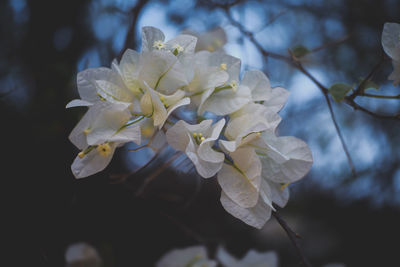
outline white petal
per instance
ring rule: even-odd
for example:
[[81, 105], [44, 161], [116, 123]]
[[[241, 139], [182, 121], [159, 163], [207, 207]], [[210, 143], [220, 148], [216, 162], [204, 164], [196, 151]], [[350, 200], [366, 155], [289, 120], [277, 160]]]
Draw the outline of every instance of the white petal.
[[394, 23], [385, 23], [384, 26], [382, 36], [382, 44], [383, 48], [387, 55], [391, 57], [393, 60], [400, 61], [400, 38], [399, 40], [400, 34], [400, 24]]
[[[163, 104], [162, 103], [157, 92], [145, 84], [146, 86], [146, 92], [145, 97], [148, 92], [151, 98], [152, 112], [152, 117], [154, 122], [154, 126], [158, 126], [163, 125], [167, 117], [167, 111]], [[149, 100], [148, 96], [144, 102], [142, 97], [141, 106], [144, 113], [145, 111], [147, 115], [149, 110], [148, 98]], [[146, 102], [146, 104], [143, 103]]]
[[192, 138], [189, 137], [189, 142], [186, 148], [185, 153], [188, 157], [193, 163], [198, 173], [204, 178], [209, 178], [213, 176], [221, 169], [223, 161], [217, 163], [206, 161], [200, 158], [197, 153], [197, 149], [196, 145], [193, 141]]
[[66, 105], [66, 108], [76, 107], [81, 106], [91, 106], [94, 104], [87, 101], [79, 99], [76, 99], [71, 101]]
[[234, 112], [238, 110], [246, 104], [250, 102], [251, 98], [251, 93], [249, 88], [245, 86], [240, 85], [236, 92], [231, 89], [222, 90], [214, 94], [207, 98], [200, 110], [200, 115], [204, 111], [208, 111], [220, 116], [226, 115]]
[[122, 105], [108, 103], [106, 102], [100, 104], [105, 107], [99, 112], [95, 118], [90, 124], [90, 130], [87, 136], [87, 143], [90, 145], [94, 145], [103, 143], [110, 140], [130, 119], [130, 114], [128, 110]]
[[288, 98], [290, 93], [285, 89], [281, 87], [274, 87], [276, 88], [272, 88], [272, 93], [271, 91], [270, 99], [264, 101], [264, 105], [270, 109], [275, 112], [279, 112], [283, 107], [287, 101]]
[[220, 51], [221, 52], [217, 52], [211, 53], [210, 58], [210, 64], [211, 66], [215, 66], [219, 68], [221, 64], [226, 64], [227, 69], [226, 70], [226, 71], [229, 75], [229, 82], [234, 81], [238, 82], [239, 81], [239, 77], [241, 65], [241, 60], [238, 58], [229, 55], [224, 52]]
[[390, 75], [388, 78], [389, 80], [393, 80], [393, 85], [396, 86], [400, 83], [400, 61], [394, 61], [393, 59], [393, 64], [394, 70]]
[[247, 71], [244, 75], [241, 84], [247, 86], [251, 90], [252, 98], [253, 101], [263, 101], [268, 100], [271, 96], [271, 91], [272, 91], [269, 80], [266, 75], [262, 72], [258, 70], [250, 70], [252, 71]]
[[236, 166], [236, 168], [227, 164], [223, 164], [222, 168], [218, 174], [218, 181], [223, 191], [236, 203], [242, 207], [247, 208], [252, 207], [256, 205], [259, 197], [259, 191], [261, 180], [261, 164], [253, 149], [248, 147], [243, 147], [230, 154]]
[[107, 141], [121, 143], [134, 142], [139, 145], [140, 145], [141, 141], [141, 130], [139, 125], [132, 125], [122, 130], [118, 131], [111, 136]]
[[187, 126], [186, 128], [187, 123], [185, 121], [181, 120], [174, 125], [170, 128], [168, 130], [166, 134], [167, 141], [170, 146], [175, 149], [179, 151], [185, 151], [187, 145], [188, 145], [190, 137], [187, 135], [188, 131]]
[[110, 102], [116, 102], [114, 101], [130, 103], [133, 101], [134, 95], [131, 91], [128, 90], [125, 86], [121, 87], [113, 83], [106, 80], [96, 80], [95, 83], [97, 91], [99, 94]]
[[79, 94], [82, 100], [89, 101], [87, 102], [94, 103], [100, 101], [98, 94], [99, 93], [106, 96], [108, 92], [107, 90], [105, 91], [101, 89], [104, 89], [98, 86], [97, 81], [106, 81], [121, 89], [118, 90], [126, 90], [125, 86], [121, 78], [117, 73], [112, 70], [108, 68], [101, 67], [97, 68], [87, 69], [77, 74], [77, 82]]
[[157, 28], [149, 26], [147, 26], [142, 28], [142, 52], [148, 51], [152, 51], [154, 49], [153, 46], [155, 41], [164, 41], [165, 37], [162, 31]]
[[111, 150], [110, 154], [107, 156], [103, 156], [98, 153], [95, 148], [82, 158], [77, 156], [72, 164], [71, 168], [73, 173], [76, 178], [83, 178], [92, 175], [105, 169], [110, 162], [115, 151], [116, 143], [110, 144]]
[[241, 220], [247, 224], [256, 228], [261, 229], [264, 225], [269, 219], [271, 215], [271, 208], [267, 205], [260, 199], [254, 207], [248, 208], [244, 208], [240, 206], [233, 201], [222, 191], [220, 200], [222, 205], [226, 211], [235, 217]]
[[184, 106], [190, 104], [190, 98], [186, 97], [185, 97], [175, 104], [167, 108], [167, 114], [164, 120], [159, 126], [159, 128], [162, 128], [163, 125], [171, 113], [178, 108], [182, 106]]
[[72, 131], [70, 135], [69, 136], [70, 141], [77, 147], [82, 150], [88, 146], [86, 134], [85, 135], [84, 130], [91, 129], [95, 121], [98, 117], [100, 115], [107, 109], [110, 107], [110, 104], [105, 102], [99, 102], [94, 105], [89, 108], [89, 109], [82, 118]]
[[197, 37], [191, 35], [181, 34], [167, 42], [166, 44], [169, 49], [173, 49], [174, 44], [175, 45], [179, 45], [184, 49], [183, 53], [194, 53], [197, 41]]
[[306, 175], [310, 169], [313, 163], [312, 154], [306, 143], [301, 140], [294, 137], [276, 137], [270, 136], [265, 138], [265, 142], [267, 146], [266, 155], [261, 157], [263, 171], [262, 172], [263, 178], [280, 183], [291, 183], [300, 179]]
[[266, 180], [263, 181], [265, 181], [269, 184], [271, 191], [271, 196], [273, 203], [277, 204], [279, 207], [283, 208], [287, 203], [289, 199], [289, 189], [287, 186], [283, 188], [281, 184], [274, 182]]
[[224, 161], [224, 154], [220, 152], [216, 152], [216, 151], [212, 149], [212, 146], [217, 139], [219, 138], [221, 131], [225, 124], [225, 119], [221, 119], [221, 120], [214, 124], [210, 130], [209, 134], [201, 144], [199, 145], [198, 152], [199, 157], [204, 160], [215, 163], [219, 163]]
[[[154, 50], [154, 51], [142, 54], [141, 61], [140, 79], [148, 84], [150, 87], [155, 89], [159, 92], [167, 95], [171, 94], [176, 91], [180, 87], [182, 87], [188, 84], [187, 78], [183, 67], [177, 58], [171, 52], [167, 51], [158, 51]], [[144, 83], [142, 86], [145, 87]]]
[[138, 78], [139, 80], [140, 62], [140, 54], [133, 50], [129, 49], [127, 49], [124, 53], [121, 59], [120, 66], [120, 70], [126, 84], [129, 89], [134, 92], [137, 92], [139, 85]]

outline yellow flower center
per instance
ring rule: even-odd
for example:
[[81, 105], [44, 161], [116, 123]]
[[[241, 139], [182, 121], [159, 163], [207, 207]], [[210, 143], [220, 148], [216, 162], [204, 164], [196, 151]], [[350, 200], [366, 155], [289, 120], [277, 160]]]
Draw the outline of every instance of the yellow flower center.
[[101, 144], [97, 146], [97, 151], [98, 151], [100, 155], [105, 157], [109, 156], [111, 152], [111, 148], [109, 144], [107, 143], [103, 143], [105, 144]]
[[165, 43], [160, 40], [157, 41], [156, 40], [153, 44], [153, 47], [159, 50], [163, 49], [164, 47], [165, 49]]
[[223, 63], [221, 64], [220, 65], [220, 69], [223, 70], [227, 70], [227, 64]]

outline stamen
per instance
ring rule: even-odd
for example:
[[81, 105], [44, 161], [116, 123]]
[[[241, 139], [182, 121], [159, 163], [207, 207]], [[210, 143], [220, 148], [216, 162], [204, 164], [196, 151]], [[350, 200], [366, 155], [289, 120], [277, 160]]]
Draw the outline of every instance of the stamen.
[[220, 65], [220, 70], [227, 70], [227, 64], [223, 63], [221, 64]]
[[82, 151], [78, 153], [79, 158], [83, 158], [85, 155], [86, 154]]
[[174, 49], [174, 55], [176, 50], [176, 54], [180, 53], [184, 51], [184, 48], [178, 44], [174, 44], [172, 48]]
[[153, 47], [159, 50], [163, 49], [164, 47], [165, 49], [165, 43], [160, 40], [157, 41], [156, 40], [153, 44]]
[[285, 183], [287, 184], [283, 184], [280, 189], [283, 191], [286, 187], [290, 185], [290, 183]]
[[101, 144], [97, 146], [97, 150], [99, 153], [101, 155], [105, 157], [110, 155], [111, 151], [111, 148], [109, 144], [107, 143], [103, 143], [105, 144]]
[[86, 129], [82, 132], [86, 135], [88, 135], [91, 131], [91, 129]]
[[236, 92], [238, 87], [238, 83], [234, 80], [233, 81], [232, 80], [230, 84], [229, 84], [234, 92]]
[[205, 137], [202, 137], [200, 138], [201, 142], [205, 140]]

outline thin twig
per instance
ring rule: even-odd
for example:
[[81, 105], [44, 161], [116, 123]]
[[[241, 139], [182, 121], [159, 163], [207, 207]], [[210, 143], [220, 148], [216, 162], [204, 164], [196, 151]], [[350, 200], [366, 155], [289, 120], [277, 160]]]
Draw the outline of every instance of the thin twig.
[[[232, 25], [239, 29], [240, 32], [248, 38], [259, 51], [262, 55], [266, 62], [268, 57], [283, 61], [292, 66], [296, 68], [302, 72], [308, 77], [322, 90], [326, 92], [329, 91], [325, 87], [316, 80], [308, 71], [303, 68], [299, 62], [290, 57], [265, 50], [261, 44], [256, 40], [253, 33], [246, 30], [243, 25], [233, 19], [229, 12], [229, 9], [224, 9], [228, 19]], [[354, 99], [350, 99], [347, 96], [342, 102], [352, 107], [356, 110], [359, 110], [376, 118], [383, 119], [400, 120], [400, 114], [391, 115], [387, 114], [382, 114], [371, 111], [361, 106], [354, 102]]]
[[309, 261], [305, 255], [298, 241], [299, 237], [299, 235], [294, 232], [288, 225], [286, 222], [277, 212], [273, 211], [272, 214], [273, 215], [284, 230], [285, 231], [296, 250], [296, 252], [301, 261], [303, 265], [308, 267], [312, 267], [311, 263]]
[[117, 57], [119, 61], [126, 50], [134, 45], [135, 37], [135, 31], [138, 19], [139, 16], [141, 11], [147, 3], [150, 0], [140, 0], [142, 1], [138, 1], [136, 5], [132, 8], [130, 12], [132, 15], [131, 21], [123, 47]]
[[346, 97], [350, 100], [353, 101], [355, 98], [363, 93], [365, 84], [372, 78], [379, 69], [383, 63], [385, 58], [384, 53], [382, 50], [381, 53], [380, 59], [378, 62], [370, 72], [367, 76], [359, 85], [350, 96]]

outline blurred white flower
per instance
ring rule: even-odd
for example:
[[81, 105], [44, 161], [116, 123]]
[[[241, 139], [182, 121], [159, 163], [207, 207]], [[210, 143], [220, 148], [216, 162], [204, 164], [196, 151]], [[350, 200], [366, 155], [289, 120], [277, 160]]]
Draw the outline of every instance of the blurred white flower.
[[182, 249], [176, 249], [172, 250], [167, 253], [156, 263], [156, 267], [215, 267], [217, 266], [217, 262], [208, 258], [207, 251], [205, 247], [201, 246], [195, 246]]
[[394, 70], [392, 74], [387, 79], [392, 80], [394, 85], [398, 85], [400, 82], [400, 24], [396, 23], [385, 23], [384, 26], [382, 36], [382, 45], [384, 50], [391, 59], [392, 57]]
[[219, 247], [217, 251], [216, 257], [223, 267], [278, 267], [278, 257], [277, 253], [273, 251], [263, 252], [258, 252], [254, 250], [249, 250], [243, 258], [239, 260], [228, 253], [223, 247]]
[[76, 243], [69, 246], [66, 251], [65, 255], [66, 267], [100, 267], [102, 262], [102, 261], [96, 249], [93, 247], [87, 244], [82, 242], [83, 243]]

